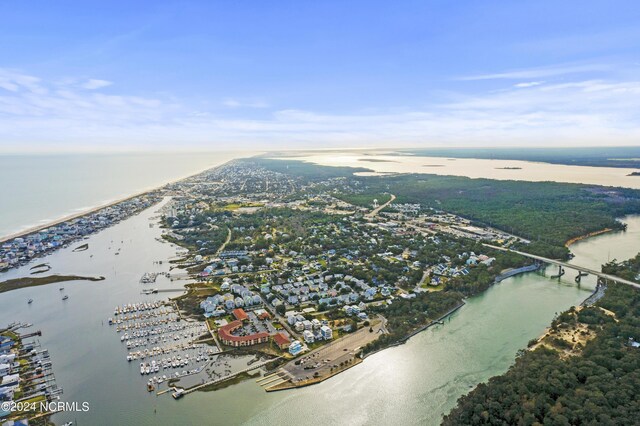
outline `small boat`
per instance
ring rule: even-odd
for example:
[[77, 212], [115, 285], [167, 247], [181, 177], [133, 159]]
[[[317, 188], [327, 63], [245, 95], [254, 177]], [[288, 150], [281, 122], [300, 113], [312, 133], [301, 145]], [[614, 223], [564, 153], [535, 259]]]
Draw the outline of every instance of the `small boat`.
[[62, 300], [66, 300], [70, 297], [67, 295], [66, 295], [62, 298]]
[[31, 304], [33, 301], [34, 300], [30, 298], [28, 301], [28, 304]]
[[59, 290], [62, 291], [64, 290], [64, 287], [60, 287]]
[[155, 388], [152, 383], [148, 383], [147, 386], [148, 393], [149, 392], [151, 392], [155, 390]]
[[177, 389], [172, 395], [174, 399], [178, 399], [182, 397], [184, 393], [184, 389]]

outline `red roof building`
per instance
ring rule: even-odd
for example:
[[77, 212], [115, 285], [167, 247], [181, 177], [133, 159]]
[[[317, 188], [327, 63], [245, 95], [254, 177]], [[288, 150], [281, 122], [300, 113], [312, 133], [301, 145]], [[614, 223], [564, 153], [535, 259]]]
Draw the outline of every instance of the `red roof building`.
[[273, 336], [273, 340], [276, 345], [282, 350], [286, 350], [289, 346], [290, 344], [290, 340], [283, 333], [279, 332]]
[[[264, 332], [248, 335], [234, 335], [231, 333], [241, 327], [242, 327], [242, 321], [236, 320], [218, 329], [218, 335], [223, 344], [235, 347], [248, 346], [269, 342], [269, 333]], [[243, 314], [245, 312], [241, 309], [240, 310]]]
[[245, 311], [241, 308], [238, 308], [233, 310], [233, 314], [237, 320], [242, 321], [247, 320], [248, 318], [248, 316]]
[[271, 316], [268, 312], [264, 311], [265, 312], [260, 313], [260, 315], [258, 315], [258, 318], [262, 320], [270, 319], [271, 317]]

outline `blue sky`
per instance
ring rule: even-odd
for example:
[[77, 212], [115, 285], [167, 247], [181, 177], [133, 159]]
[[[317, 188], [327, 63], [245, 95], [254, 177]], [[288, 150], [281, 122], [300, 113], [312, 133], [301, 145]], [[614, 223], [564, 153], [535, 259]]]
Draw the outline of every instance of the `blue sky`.
[[640, 8], [635, 1], [365, 1], [121, 2], [15, 1], [0, 1], [0, 151], [46, 150], [203, 149], [333, 148], [338, 147], [637, 145], [640, 140]]

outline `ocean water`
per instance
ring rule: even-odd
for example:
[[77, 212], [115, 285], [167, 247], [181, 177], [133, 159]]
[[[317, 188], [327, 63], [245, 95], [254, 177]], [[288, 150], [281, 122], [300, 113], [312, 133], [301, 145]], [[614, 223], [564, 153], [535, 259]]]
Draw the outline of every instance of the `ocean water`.
[[209, 152], [205, 153], [138, 153], [116, 154], [61, 154], [39, 155], [0, 155], [0, 236], [7, 235], [128, 196], [224, 163], [234, 158], [245, 157], [253, 154], [245, 152]]

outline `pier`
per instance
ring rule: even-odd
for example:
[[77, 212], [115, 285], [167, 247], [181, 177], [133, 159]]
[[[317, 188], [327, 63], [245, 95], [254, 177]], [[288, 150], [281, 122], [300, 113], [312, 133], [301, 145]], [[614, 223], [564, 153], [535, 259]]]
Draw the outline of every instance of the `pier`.
[[[27, 403], [37, 404], [46, 403], [58, 398], [63, 392], [62, 388], [58, 387], [52, 368], [52, 364], [49, 353], [46, 349], [42, 349], [37, 341], [25, 341], [41, 336], [42, 332], [38, 331], [20, 335], [18, 329], [31, 327], [31, 324], [24, 324], [15, 322], [0, 331], [0, 353], [3, 367], [0, 373], [0, 380], [3, 384], [4, 397], [9, 401], [16, 404]], [[27, 406], [24, 410], [12, 412], [6, 411], [1, 420], [9, 422], [21, 419], [33, 420], [43, 415], [37, 409]]]

